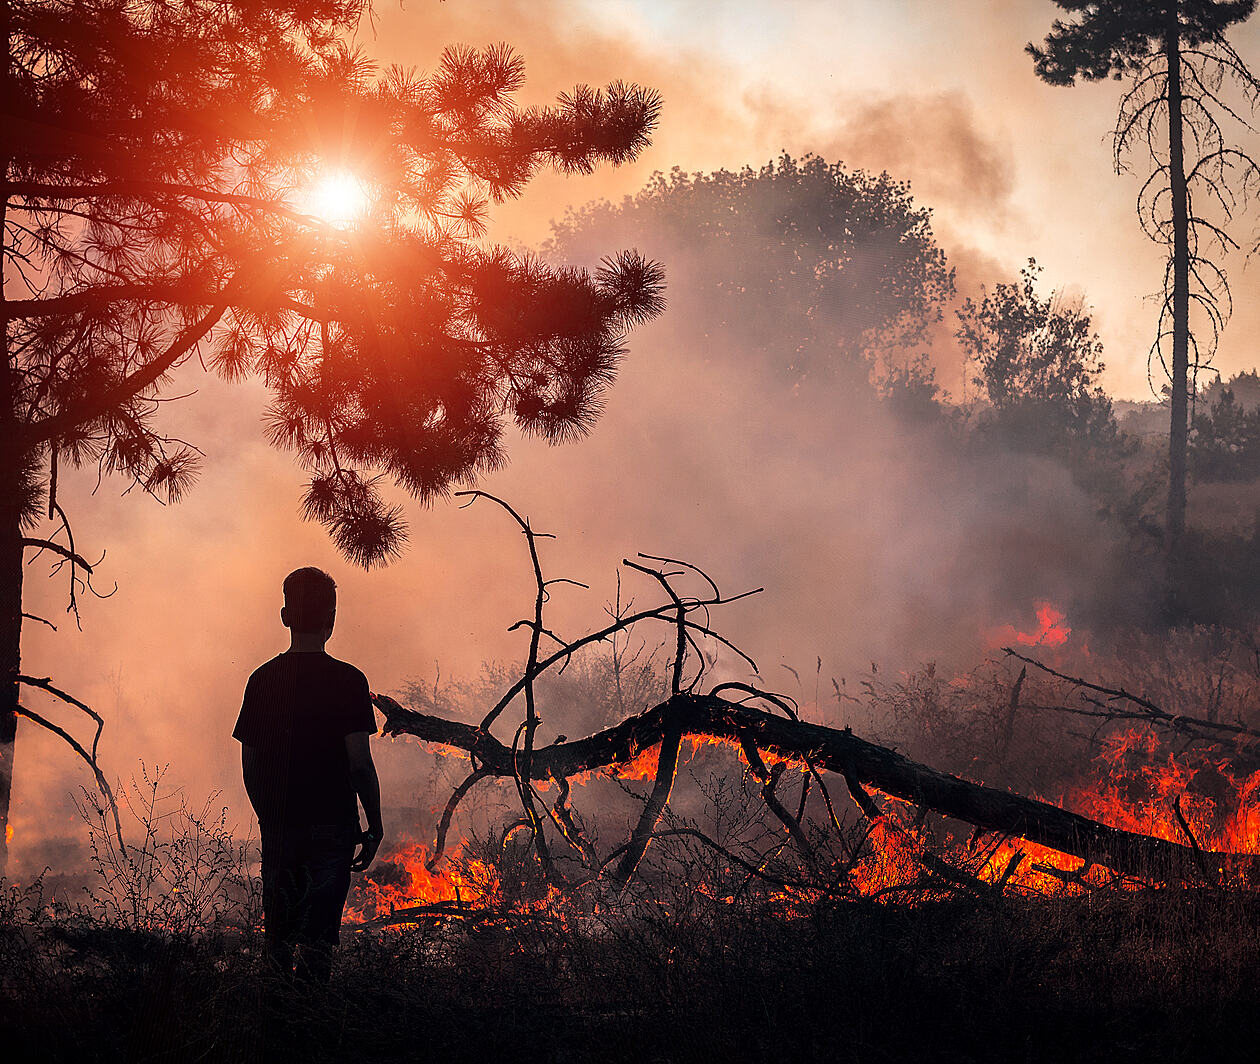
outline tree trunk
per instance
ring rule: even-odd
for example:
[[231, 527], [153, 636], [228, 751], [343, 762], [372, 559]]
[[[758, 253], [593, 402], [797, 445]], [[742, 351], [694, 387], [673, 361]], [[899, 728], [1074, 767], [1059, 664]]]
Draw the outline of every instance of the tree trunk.
[[[963, 780], [916, 762], [895, 751], [861, 739], [850, 732], [773, 715], [717, 697], [680, 694], [651, 709], [586, 738], [535, 749], [531, 773], [534, 779], [566, 778], [633, 760], [639, 753], [664, 742], [654, 796], [662, 789], [667, 769], [671, 781], [676, 750], [674, 736], [699, 735], [754, 744], [758, 749], [791, 759], [808, 759], [815, 768], [846, 776], [892, 796], [995, 833], [1013, 836], [1140, 878], [1164, 882], [1190, 881], [1236, 873], [1254, 876], [1260, 872], [1258, 855], [1207, 852], [1158, 838], [1120, 830], [1041, 801]], [[470, 751], [483, 775], [513, 776], [513, 752], [488, 732], [471, 725], [411, 711], [386, 696], [373, 695], [376, 706], [386, 716], [385, 734], [407, 733], [424, 740]]]
[[[23, 560], [21, 520], [23, 478], [17, 437], [16, 396], [16, 371], [10, 356], [7, 319], [0, 327], [0, 877], [7, 873], [8, 846], [11, 834], [10, 813], [19, 690]], [[0, 69], [0, 104], [6, 112], [13, 111], [9, 4], [0, 0], [0, 34], [4, 47], [3, 65]], [[0, 132], [0, 176], [8, 180], [10, 132]], [[7, 241], [5, 201], [0, 197], [0, 230]], [[0, 306], [6, 301], [4, 269], [0, 271]]]
[[1180, 39], [1177, 3], [1170, 6], [1169, 23], [1164, 42], [1167, 77], [1169, 135], [1169, 174], [1173, 235], [1171, 418], [1169, 438], [1169, 485], [1166, 522], [1168, 601], [1170, 620], [1178, 620], [1184, 612], [1184, 539], [1186, 516], [1189, 374], [1189, 226], [1188, 193], [1184, 163], [1182, 91], [1180, 73]]
[[0, 471], [0, 875], [6, 874], [8, 849], [11, 832], [9, 824], [19, 692], [17, 677], [20, 672], [20, 646], [22, 615], [22, 552], [20, 522], [20, 481], [4, 461], [6, 468]]

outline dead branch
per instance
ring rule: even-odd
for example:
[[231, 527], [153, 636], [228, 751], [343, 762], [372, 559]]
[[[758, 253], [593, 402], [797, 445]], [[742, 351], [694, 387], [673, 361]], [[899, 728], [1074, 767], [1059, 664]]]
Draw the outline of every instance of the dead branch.
[[663, 728], [653, 788], [624, 854], [613, 874], [614, 883], [624, 886], [631, 879], [641, 860], [671, 793], [676, 774], [683, 728], [679, 726]]
[[1118, 720], [1139, 720], [1198, 739], [1220, 740], [1244, 737], [1260, 738], [1260, 731], [1243, 725], [1169, 713], [1148, 699], [1119, 688], [1112, 688], [1063, 673], [1007, 647], [1002, 647], [1004, 653], [1078, 689], [1106, 696], [1106, 702], [1082, 695], [1084, 702], [1093, 708], [1066, 706], [1044, 706], [1030, 707], [1111, 721]]
[[433, 871], [445, 848], [446, 840], [455, 810], [464, 797], [474, 785], [490, 774], [483, 769], [476, 769], [454, 789], [444, 809], [439, 823], [433, 856], [426, 863], [429, 871]]
[[523, 677], [523, 688], [526, 705], [526, 717], [516, 734], [524, 739], [518, 755], [513, 758], [514, 773], [522, 803], [531, 828], [532, 840], [544, 868], [550, 879], [553, 873], [547, 842], [531, 782], [535, 735], [540, 722], [536, 706], [534, 681], [542, 670], [539, 665], [539, 647], [541, 637], [546, 630], [543, 620], [544, 605], [547, 599], [547, 582], [543, 577], [536, 541], [542, 533], [535, 532], [527, 518], [522, 518], [513, 507], [501, 499], [482, 491], [456, 492], [457, 497], [469, 497], [470, 504], [482, 497], [502, 507], [513, 519], [526, 537], [536, 588], [533, 622], [525, 622], [530, 631], [529, 650]]
[[[817, 885], [802, 880], [779, 877], [766, 872], [761, 868], [753, 865], [700, 830], [690, 827], [680, 827], [660, 830], [652, 833], [652, 839], [676, 837], [687, 837], [694, 838], [742, 869], [750, 876], [780, 887], [805, 891], [817, 890]], [[605, 867], [624, 854], [630, 849], [632, 843], [627, 843], [611, 853], [603, 863]]]
[[[759, 750], [787, 760], [809, 761], [823, 770], [856, 780], [855, 797], [861, 807], [862, 785], [988, 831], [1024, 839], [1134, 877], [1164, 882], [1198, 878], [1201, 866], [1192, 847], [1115, 828], [1051, 804], [942, 773], [893, 750], [863, 740], [851, 732], [778, 716], [715, 696], [683, 693], [586, 738], [552, 744], [534, 751], [532, 779], [568, 778], [624, 764], [659, 744], [668, 755], [681, 736], [700, 736], [737, 743], [749, 735]], [[475, 726], [409, 710], [387, 696], [374, 695], [375, 704], [385, 717], [385, 734], [409, 734], [423, 740], [470, 752], [487, 776], [514, 776], [512, 751], [491, 734]], [[1260, 877], [1260, 855], [1202, 851], [1202, 861], [1215, 877], [1238, 872]], [[645, 847], [652, 829], [642, 830], [650, 809], [663, 810], [677, 756], [660, 759], [653, 796], [632, 841]], [[640, 849], [632, 864], [624, 860], [619, 868], [629, 878], [643, 855]]]
[[[612, 624], [572, 641], [538, 662], [539, 674], [558, 663], [566, 662], [581, 648], [608, 640], [642, 622], [668, 620], [675, 607], [671, 603], [617, 617]], [[480, 727], [489, 728], [512, 700], [523, 692], [525, 684], [523, 677], [513, 683], [482, 720]], [[692, 599], [689, 609], [706, 609], [711, 606], [726, 605], [762, 592], [764, 588], [758, 588], [727, 597], [719, 595], [704, 599]], [[685, 623], [695, 633], [719, 640], [745, 660], [754, 672], [758, 671], [755, 661], [705, 626], [688, 619]]]
[[92, 762], [96, 760], [99, 742], [105, 723], [103, 717], [80, 700], [53, 685], [48, 677], [40, 678], [19, 675], [17, 679], [20, 684], [43, 690], [69, 705], [73, 706], [87, 715], [95, 722], [96, 726], [92, 744], [91, 754]]
[[[1190, 834], [1191, 846], [1115, 828], [1044, 802], [951, 776], [842, 730], [800, 720], [794, 701], [744, 682], [719, 683], [705, 694], [696, 690], [708, 666], [697, 639], [704, 636], [731, 650], [756, 671], [753, 659], [711, 628], [710, 609], [746, 596], [724, 597], [715, 582], [698, 567], [675, 559], [639, 554], [660, 568], [624, 559], [623, 565], [657, 582], [667, 601], [649, 609], [621, 615], [620, 597], [610, 625], [566, 643], [543, 620], [549, 586], [565, 581], [545, 579], [538, 551], [539, 532], [506, 502], [483, 492], [463, 492], [472, 501], [484, 497], [507, 512], [526, 538], [535, 589], [533, 615], [512, 627], [528, 629], [531, 638], [523, 672], [476, 726], [413, 710], [382, 694], [372, 696], [390, 735], [405, 734], [469, 753], [472, 771], [452, 792], [438, 826], [433, 863], [441, 857], [456, 807], [477, 783], [488, 778], [512, 778], [524, 813], [503, 836], [525, 829], [550, 882], [566, 888], [553, 865], [545, 829], [548, 822], [580, 857], [589, 874], [599, 875], [616, 861], [609, 878], [621, 890], [633, 879], [666, 811], [674, 785], [683, 736], [702, 737], [737, 744], [761, 786], [762, 800], [786, 830], [774, 853], [790, 838], [803, 859], [810, 889], [831, 893], [847, 879], [861, 851], [849, 849], [849, 866], [827, 868], [803, 826], [809, 781], [816, 781], [826, 803], [829, 824], [843, 848], [848, 846], [822, 773], [840, 775], [861, 812], [872, 823], [884, 815], [865, 787], [915, 805], [921, 821], [931, 810], [1004, 838], [1018, 837], [1131, 877], [1166, 882], [1241, 873], [1260, 880], [1260, 855], [1204, 852]], [[669, 624], [673, 637], [667, 700], [586, 738], [536, 747], [535, 736], [541, 722], [535, 697], [535, 680], [553, 665], [563, 669], [582, 647], [617, 637], [642, 622]], [[628, 841], [602, 861], [583, 835], [569, 806], [571, 779], [599, 771], [612, 771], [656, 749], [655, 779]], [[1176, 727], [1179, 720], [1140, 697], [1065, 676], [1009, 649], [1007, 653], [1026, 663], [1010, 695], [1007, 743], [1029, 665], [1128, 704], [1153, 719]], [[916, 845], [928, 875], [978, 893], [996, 889]], [[802, 764], [807, 771], [795, 817], [775, 792], [786, 761]], [[526, 705], [509, 744], [499, 740], [489, 729], [520, 694]], [[672, 581], [690, 575], [701, 577], [707, 587], [702, 597], [683, 595]], [[556, 783], [559, 794], [550, 808], [537, 797], [536, 784]], [[1009, 860], [995, 888], [1000, 892], [1023, 858]], [[546, 657], [539, 650], [543, 635], [560, 645]], [[752, 875], [765, 876], [758, 864], [736, 861]], [[688, 677], [687, 657], [694, 652], [700, 663]], [[1219, 731], [1246, 731], [1231, 725], [1214, 725]]]
[[85, 703], [52, 684], [49, 677], [37, 678], [19, 674], [17, 678], [19, 684], [45, 691], [61, 701], [81, 711], [95, 722], [95, 730], [90, 751], [86, 750], [68, 732], [39, 715], [19, 705], [18, 713], [59, 736], [85, 761], [93, 773], [101, 793], [110, 808], [121, 852], [126, 854], [126, 847], [122, 833], [116, 800], [98, 763], [98, 749], [105, 722], [102, 716]]
[[1001, 749], [1001, 757], [1005, 758], [1009, 751], [1014, 732], [1014, 724], [1020, 704], [1020, 696], [1027, 674], [1027, 665], [1024, 664], [1013, 686], [1009, 700]]
[[121, 827], [116, 800], [107, 780], [97, 763], [94, 752], [90, 753], [65, 730], [37, 713], [19, 704], [17, 708], [17, 713], [61, 738], [89, 767], [92, 771], [102, 795], [106, 800], [114, 820], [115, 834], [118, 840], [121, 853], [125, 855], [127, 851]]
[[1189, 842], [1197, 865], [1205, 881], [1211, 882], [1212, 878], [1210, 873], [1201, 847], [1191, 829], [1181, 809], [1181, 796], [1175, 796], [1171, 803], [1172, 808], [1179, 826]]
[[33, 548], [40, 552], [48, 551], [57, 555], [64, 560], [69, 561], [89, 573], [93, 573], [94, 567], [72, 549], [63, 546], [51, 540], [31, 537], [24, 537], [21, 541], [23, 548]]
[[761, 795], [767, 806], [785, 827], [805, 859], [812, 865], [817, 864], [817, 856], [799, 821], [799, 817], [794, 817], [776, 796], [775, 791], [785, 766], [782, 762], [777, 763], [772, 770], [767, 768], [752, 737], [746, 734], [739, 737], [741, 748], [750, 767], [761, 784]]

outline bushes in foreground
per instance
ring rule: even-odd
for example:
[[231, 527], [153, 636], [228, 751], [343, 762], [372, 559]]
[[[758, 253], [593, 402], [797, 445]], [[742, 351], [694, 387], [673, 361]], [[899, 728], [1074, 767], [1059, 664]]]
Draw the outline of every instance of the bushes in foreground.
[[11, 891], [0, 925], [0, 1018], [8, 1060], [81, 1061], [473, 1061], [521, 1052], [534, 1061], [695, 1061], [823, 1054], [837, 1060], [1187, 1061], [1255, 1043], [1260, 1027], [1254, 1001], [1260, 979], [1260, 906], [1250, 892], [1179, 890], [1063, 897], [962, 898], [913, 906], [845, 903], [785, 919], [766, 906], [710, 904], [688, 907], [685, 918], [663, 905], [641, 904], [567, 924], [562, 915], [512, 923], [455, 921], [345, 934], [330, 988], [306, 992], [281, 985], [265, 970], [256, 936], [175, 936], [17, 906]]

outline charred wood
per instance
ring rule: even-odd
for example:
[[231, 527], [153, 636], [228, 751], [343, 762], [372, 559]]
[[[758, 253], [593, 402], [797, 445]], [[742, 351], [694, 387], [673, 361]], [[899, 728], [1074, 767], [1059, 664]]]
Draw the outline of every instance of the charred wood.
[[[987, 831], [1018, 837], [1137, 878], [1163, 882], [1197, 880], [1206, 872], [1214, 879], [1242, 872], [1250, 879], [1260, 878], [1260, 855], [1212, 852], [1112, 827], [1048, 803], [945, 774], [890, 749], [863, 740], [850, 732], [773, 714], [712, 695], [679, 692], [653, 708], [585, 738], [535, 748], [529, 767], [529, 781], [568, 778], [629, 763], [644, 751], [662, 746], [654, 788], [614, 877], [624, 883], [635, 871], [668, 798], [676, 769], [678, 743], [681, 736], [704, 736], [734, 743], [750, 742], [761, 752], [843, 776], [861, 806], [862, 785]], [[403, 734], [468, 752], [479, 776], [516, 777], [522, 767], [511, 750], [484, 728], [409, 710], [385, 695], [375, 695], [375, 703], [385, 717], [384, 733]]]

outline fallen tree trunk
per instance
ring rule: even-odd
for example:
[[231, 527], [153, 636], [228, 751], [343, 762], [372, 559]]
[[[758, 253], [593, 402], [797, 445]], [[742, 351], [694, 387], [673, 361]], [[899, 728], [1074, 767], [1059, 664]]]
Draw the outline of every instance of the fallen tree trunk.
[[[775, 715], [712, 695], [678, 693], [653, 708], [585, 738], [534, 749], [528, 765], [530, 780], [562, 779], [623, 764], [675, 735], [701, 736], [748, 744], [780, 758], [805, 761], [815, 769], [829, 771], [892, 796], [994, 833], [1018, 837], [1134, 877], [1160, 882], [1201, 880], [1205, 874], [1214, 879], [1241, 873], [1253, 881], [1260, 877], [1260, 855], [1213, 852], [1111, 827], [1045, 802], [978, 784], [933, 769], [892, 750], [863, 740], [847, 729], [837, 729]], [[375, 704], [386, 717], [385, 734], [409, 734], [423, 740], [470, 752], [478, 777], [516, 777], [521, 767], [512, 750], [481, 727], [409, 710], [387, 696], [374, 695]]]

